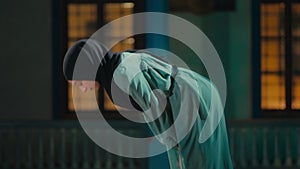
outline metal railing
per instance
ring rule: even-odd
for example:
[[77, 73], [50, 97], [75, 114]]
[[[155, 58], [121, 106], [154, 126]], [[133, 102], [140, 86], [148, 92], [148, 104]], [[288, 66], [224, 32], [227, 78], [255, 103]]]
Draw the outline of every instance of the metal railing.
[[293, 168], [300, 168], [300, 120], [240, 120], [238, 121], [228, 121], [228, 131], [231, 150], [233, 161], [235, 168], [280, 168], [284, 169]]
[[[28, 168], [47, 169], [63, 168], [74, 169], [80, 168], [87, 169], [147, 169], [147, 159], [139, 159], [120, 157], [107, 152], [91, 141], [89, 137], [85, 134], [77, 121], [49, 121], [47, 122], [32, 122], [0, 123], [0, 169], [7, 169], [13, 168], [18, 169], [24, 169]], [[227, 121], [228, 133], [233, 161], [235, 169], [265, 168], [276, 169], [300, 168], [300, 121], [296, 120], [293, 121], [289, 120], [242, 120], [237, 121]], [[121, 133], [132, 135], [138, 135], [145, 133], [147, 129], [120, 121], [112, 122], [115, 128], [119, 128]], [[122, 142], [116, 142], [120, 145], [111, 145], [122, 147]], [[134, 144], [131, 149], [135, 149]]]
[[[147, 168], [147, 163], [146, 159], [138, 159], [121, 157], [107, 152], [94, 143], [84, 132], [79, 123], [75, 121], [52, 121], [48, 122], [37, 122], [15, 123], [0, 123], [0, 168], [3, 169], [24, 169], [28, 168], [29, 169], [54, 169], [58, 168], [69, 169], [126, 169]], [[146, 131], [142, 129], [122, 122], [116, 122], [115, 126], [121, 130], [118, 131], [128, 135], [139, 135]], [[122, 141], [114, 141], [111, 146], [122, 146]], [[135, 147], [131, 144], [133, 152]]]

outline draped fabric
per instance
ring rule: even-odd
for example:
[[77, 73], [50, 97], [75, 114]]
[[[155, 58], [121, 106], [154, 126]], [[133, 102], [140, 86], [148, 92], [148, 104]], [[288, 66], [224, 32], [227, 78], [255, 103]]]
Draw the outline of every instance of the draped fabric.
[[[143, 115], [145, 120], [153, 133], [157, 135], [157, 139], [171, 149], [168, 152], [171, 169], [231, 169], [232, 165], [229, 148], [225, 120], [223, 116], [217, 128], [209, 139], [203, 143], [198, 142], [203, 125], [209, 113], [218, 113], [209, 110], [223, 110], [220, 98], [216, 88], [209, 80], [194, 72], [179, 67], [175, 77], [172, 77], [172, 66], [145, 53], [130, 53], [124, 52], [121, 56], [121, 61], [114, 73], [114, 81], [122, 90], [130, 95], [134, 100], [144, 111]], [[180, 121], [180, 126], [172, 126], [181, 113], [184, 113], [186, 117]], [[161, 105], [165, 97], [161, 97], [161, 95], [152, 91], [158, 89], [166, 98], [167, 102], [165, 107]], [[162, 136], [159, 134], [169, 129], [171, 130], [167, 136]], [[176, 79], [174, 80], [172, 85], [172, 78]], [[185, 135], [187, 133], [185, 137], [178, 139]]]

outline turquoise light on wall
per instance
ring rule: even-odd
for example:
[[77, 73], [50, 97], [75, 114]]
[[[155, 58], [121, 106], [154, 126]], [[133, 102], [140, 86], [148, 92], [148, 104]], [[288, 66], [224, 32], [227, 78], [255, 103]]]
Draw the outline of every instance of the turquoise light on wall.
[[[168, 50], [169, 48], [169, 44], [168, 37], [156, 34], [147, 34], [146, 37], [146, 48], [156, 48]], [[167, 0], [147, 0], [146, 3], [146, 11], [149, 12], [159, 12], [168, 13], [169, 11], [169, 4], [168, 6], [169, 1]], [[165, 19], [163, 18], [160, 20], [151, 20], [151, 18], [149, 18], [147, 28], [156, 29], [157, 31], [157, 29], [163, 32], [168, 32], [168, 28], [167, 21], [163, 20]]]
[[[146, 48], [157, 48], [165, 50], [169, 50], [169, 42], [168, 37], [160, 35], [154, 34], [147, 34], [146, 37]], [[169, 9], [168, 0], [146, 0], [146, 11], [149, 12], [161, 12], [168, 13]], [[170, 167], [169, 168], [168, 158], [166, 153], [163, 153], [163, 154], [149, 158], [149, 169], [169, 169]], [[159, 29], [163, 32], [167, 32], [168, 30], [168, 26], [166, 21], [162, 19], [160, 20], [156, 20], [154, 21], [149, 18], [147, 28], [155, 29]], [[155, 144], [154, 146], [151, 142], [149, 148], [150, 150], [155, 148]]]

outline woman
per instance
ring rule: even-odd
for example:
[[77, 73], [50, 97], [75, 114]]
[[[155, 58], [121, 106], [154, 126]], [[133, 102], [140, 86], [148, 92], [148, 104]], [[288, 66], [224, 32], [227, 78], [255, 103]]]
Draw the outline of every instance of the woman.
[[[68, 51], [65, 57], [64, 64], [64, 74], [66, 79], [79, 86], [83, 92], [100, 84], [104, 87], [113, 101], [115, 100], [114, 93], [125, 93], [130, 99], [133, 106], [129, 106], [118, 102], [118, 105], [124, 106], [128, 109], [133, 107], [140, 110], [149, 127], [159, 141], [166, 145], [168, 149], [168, 156], [171, 169], [232, 169], [232, 164], [229, 150], [227, 134], [224, 116], [220, 120], [216, 127], [206, 133], [209, 137], [203, 141], [199, 141], [204, 124], [210, 114], [215, 114], [219, 115], [223, 110], [218, 92], [209, 80], [194, 72], [183, 68], [172, 66], [158, 57], [146, 52], [125, 51], [118, 53], [113, 53], [107, 50], [102, 44], [95, 40], [81, 40], [75, 43]], [[76, 61], [80, 62], [83, 69], [73, 74]], [[170, 131], [165, 135], [159, 135], [167, 130]], [[91, 73], [96, 71], [96, 77]]]

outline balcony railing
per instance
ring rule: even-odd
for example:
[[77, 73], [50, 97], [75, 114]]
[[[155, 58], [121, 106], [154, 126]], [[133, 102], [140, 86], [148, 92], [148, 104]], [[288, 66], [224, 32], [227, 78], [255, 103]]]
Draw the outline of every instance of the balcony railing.
[[[126, 169], [147, 168], [147, 163], [146, 159], [139, 159], [120, 157], [116, 155], [109, 153], [101, 148], [90, 139], [83, 130], [77, 121], [51, 121], [47, 122], [37, 122], [15, 123], [0, 123], [0, 169], [27, 169], [55, 169], [59, 168], [66, 169]], [[118, 132], [133, 136], [137, 135], [141, 136], [145, 131], [144, 129], [137, 126], [130, 125], [121, 121], [110, 123], [117, 128]], [[120, 151], [122, 151], [122, 142], [117, 140], [112, 142], [112, 146], [120, 147]], [[134, 145], [125, 145], [128, 146], [132, 146], [132, 150], [135, 151]], [[99, 129], [98, 132], [102, 132], [106, 129]]]
[[232, 157], [235, 168], [280, 168], [284, 169], [293, 168], [300, 168], [300, 120], [240, 120], [238, 121], [228, 121], [228, 131]]
[[[91, 141], [89, 137], [85, 134], [77, 121], [49, 121], [47, 122], [32, 122], [0, 123], [0, 169], [7, 169], [13, 168], [18, 169], [32, 168], [43, 169], [54, 169], [58, 168], [71, 169], [83, 168], [88, 169], [147, 169], [147, 159], [139, 159], [120, 157], [107, 152]], [[234, 165], [236, 169], [264, 168], [277, 169], [300, 168], [300, 120], [260, 120], [256, 121], [250, 120], [244, 120], [242, 121], [228, 121], [228, 131], [231, 150]], [[147, 129], [120, 121], [113, 121], [112, 125], [120, 130], [119, 132], [133, 136], [145, 133]], [[122, 152], [122, 142], [120, 141], [110, 146], [119, 146]], [[132, 150], [135, 150], [134, 145], [127, 145], [132, 146]]]

